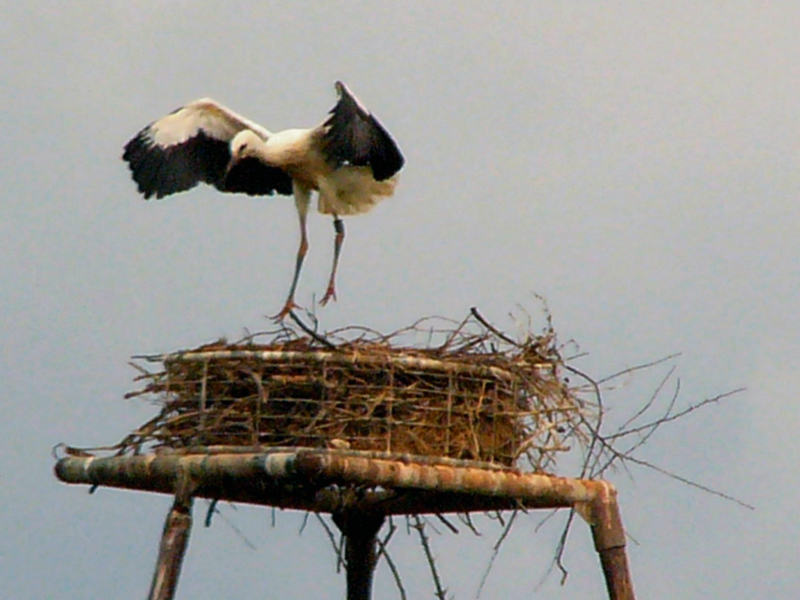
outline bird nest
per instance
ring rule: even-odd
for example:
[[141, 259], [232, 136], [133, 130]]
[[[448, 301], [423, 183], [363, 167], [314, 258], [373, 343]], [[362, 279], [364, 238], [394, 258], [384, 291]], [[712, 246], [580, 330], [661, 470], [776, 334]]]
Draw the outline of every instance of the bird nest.
[[[563, 364], [552, 328], [516, 343], [481, 319], [470, 318], [440, 327], [427, 320], [388, 336], [362, 328], [347, 328], [322, 337], [306, 329], [308, 335], [288, 328], [269, 334], [267, 342], [256, 342], [265, 333], [234, 344], [222, 340], [190, 350], [155, 356], [137, 357], [143, 388], [127, 395], [153, 397], [162, 408], [158, 415], [127, 436], [118, 447], [120, 453], [219, 446], [332, 448], [409, 454], [488, 462], [512, 468], [526, 460], [534, 470], [552, 470], [559, 452], [567, 451], [573, 439], [586, 442], [592, 429], [584, 426], [594, 410], [571, 391], [560, 372]], [[425, 335], [425, 344], [408, 342]]]

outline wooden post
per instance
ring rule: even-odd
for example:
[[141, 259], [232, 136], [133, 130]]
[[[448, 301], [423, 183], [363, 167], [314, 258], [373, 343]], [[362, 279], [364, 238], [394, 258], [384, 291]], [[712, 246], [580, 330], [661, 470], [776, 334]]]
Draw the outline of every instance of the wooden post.
[[384, 522], [385, 518], [383, 514], [365, 514], [356, 507], [332, 513], [333, 521], [345, 536], [345, 557], [347, 577], [347, 600], [371, 600], [372, 583], [377, 562], [377, 534]]
[[188, 544], [192, 523], [193, 486], [185, 469], [182, 469], [177, 478], [174, 501], [166, 520], [160, 544], [158, 557], [149, 595], [149, 600], [172, 600], [175, 594], [182, 564]]
[[599, 486], [595, 497], [591, 503], [591, 525], [595, 548], [598, 553], [603, 571], [610, 600], [635, 600], [631, 575], [625, 549], [625, 536], [616, 496], [616, 491], [611, 485], [604, 482], [597, 482]]

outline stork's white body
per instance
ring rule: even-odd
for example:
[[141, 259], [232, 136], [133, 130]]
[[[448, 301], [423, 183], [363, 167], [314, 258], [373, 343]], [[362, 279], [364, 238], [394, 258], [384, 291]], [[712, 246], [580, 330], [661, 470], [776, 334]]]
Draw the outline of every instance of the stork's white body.
[[253, 157], [267, 164], [278, 165], [293, 179], [295, 200], [300, 203], [302, 196], [308, 204], [311, 191], [318, 191], [318, 209], [320, 213], [341, 216], [348, 216], [367, 212], [379, 201], [393, 194], [397, 181], [397, 175], [382, 181], [376, 181], [369, 166], [332, 167], [319, 149], [320, 145], [316, 139], [320, 136], [320, 128], [308, 129], [291, 129], [271, 134], [265, 141], [252, 130], [244, 130], [236, 135], [231, 142], [232, 154], [238, 158]]
[[404, 160], [393, 139], [378, 121], [341, 82], [336, 82], [339, 100], [323, 123], [310, 129], [289, 129], [274, 133], [208, 98], [193, 101], [146, 127], [126, 145], [123, 157], [130, 165], [134, 178], [145, 198], [164, 196], [189, 189], [203, 181], [224, 192], [242, 192], [253, 195], [294, 194], [301, 227], [301, 239], [292, 286], [286, 304], [277, 317], [282, 318], [294, 307], [294, 293], [307, 247], [306, 219], [312, 192], [318, 190], [318, 211], [333, 216], [336, 233], [334, 261], [327, 292], [322, 302], [335, 298], [335, 275], [344, 232], [340, 217], [366, 212], [382, 199], [392, 195]]

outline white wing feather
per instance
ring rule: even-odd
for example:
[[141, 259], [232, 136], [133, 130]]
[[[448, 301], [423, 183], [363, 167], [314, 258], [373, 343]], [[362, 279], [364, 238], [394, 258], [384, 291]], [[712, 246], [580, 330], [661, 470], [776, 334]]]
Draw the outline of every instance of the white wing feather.
[[250, 129], [265, 140], [272, 134], [262, 126], [240, 115], [221, 104], [209, 98], [204, 98], [193, 101], [151, 124], [148, 130], [148, 136], [153, 143], [163, 148], [182, 143], [196, 136], [201, 129], [208, 136], [219, 140], [229, 142], [239, 131]]

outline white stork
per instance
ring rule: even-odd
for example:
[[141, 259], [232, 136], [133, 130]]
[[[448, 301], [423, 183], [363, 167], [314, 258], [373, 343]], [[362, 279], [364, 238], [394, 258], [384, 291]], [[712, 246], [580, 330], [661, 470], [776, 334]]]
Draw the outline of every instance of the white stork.
[[341, 81], [334, 83], [339, 99], [324, 122], [310, 129], [290, 129], [273, 133], [208, 98], [193, 101], [145, 127], [125, 145], [123, 158], [129, 165], [133, 177], [145, 199], [162, 197], [190, 189], [202, 181], [224, 192], [241, 192], [251, 195], [293, 194], [299, 217], [301, 237], [291, 287], [284, 306], [274, 319], [280, 320], [296, 307], [294, 296], [304, 258], [308, 248], [306, 221], [312, 191], [318, 191], [318, 211], [333, 216], [335, 232], [334, 257], [327, 290], [320, 304], [336, 299], [335, 280], [339, 257], [345, 233], [341, 216], [364, 213], [384, 198], [392, 195], [404, 158], [390, 134]]

